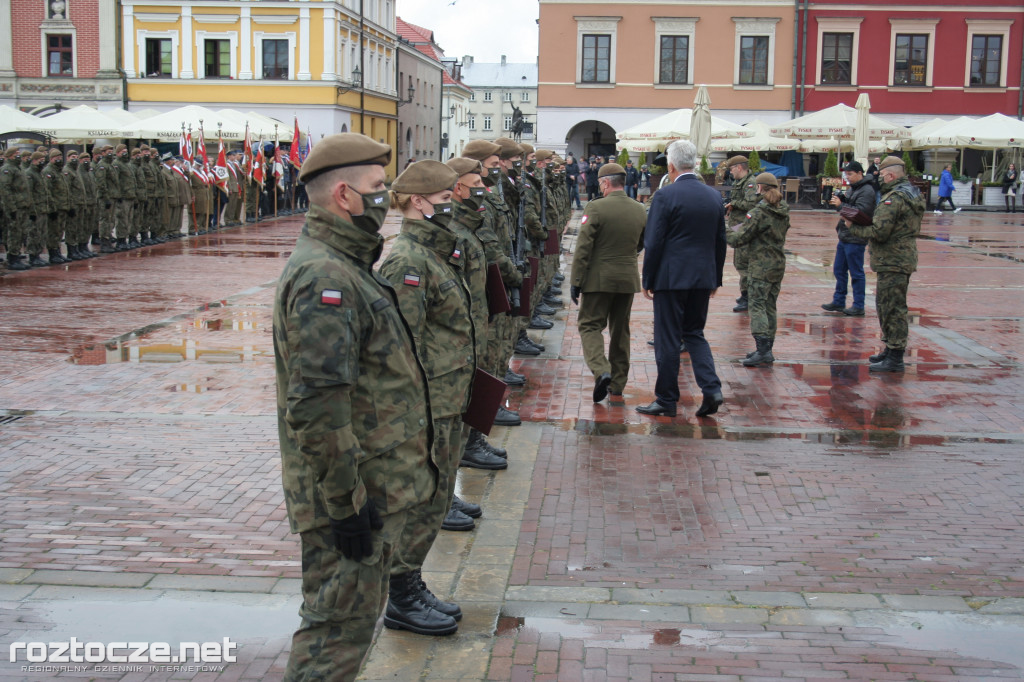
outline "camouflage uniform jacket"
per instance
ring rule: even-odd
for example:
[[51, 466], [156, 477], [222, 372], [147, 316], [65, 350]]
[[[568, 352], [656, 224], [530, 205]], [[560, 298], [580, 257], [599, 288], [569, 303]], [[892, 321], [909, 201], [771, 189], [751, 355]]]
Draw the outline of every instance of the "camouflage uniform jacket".
[[472, 315], [470, 294], [464, 280], [464, 246], [455, 233], [430, 221], [405, 219], [389, 255], [380, 266], [380, 273], [395, 286], [400, 309], [411, 330], [421, 362], [427, 374], [432, 417], [436, 419], [461, 415], [467, 409], [476, 361], [474, 356], [475, 332]]
[[42, 172], [50, 198], [50, 207], [49, 212], [66, 211], [71, 208], [70, 197], [70, 189], [66, 179], [63, 174], [63, 165], [59, 167], [51, 162], [44, 167]]
[[135, 182], [135, 191], [133, 199], [140, 202], [158, 198], [148, 193], [148, 186], [142, 164], [141, 157], [137, 157], [137, 160], [133, 160], [128, 167], [133, 174]]
[[83, 209], [87, 201], [86, 190], [79, 174], [78, 163], [77, 161], [66, 163], [62, 171], [64, 177], [69, 189], [69, 202], [71, 209], [78, 210]]
[[144, 160], [140, 161], [139, 167], [144, 178], [145, 196], [139, 196], [140, 199], [150, 200], [161, 197], [163, 188], [158, 178], [160, 172], [159, 168], [161, 164], [151, 156], [147, 156]]
[[6, 161], [0, 171], [0, 194], [3, 198], [4, 210], [9, 214], [23, 211], [30, 207], [30, 198], [28, 194], [28, 183], [19, 163], [13, 163]]
[[463, 276], [469, 291], [475, 336], [474, 341], [476, 360], [478, 366], [483, 362], [487, 341], [487, 334], [489, 315], [489, 307], [487, 293], [487, 269], [489, 265], [485, 246], [478, 236], [484, 222], [484, 217], [488, 211], [483, 204], [476, 212], [460, 202], [453, 202], [453, 216], [449, 227], [460, 239], [464, 247], [464, 261]]
[[41, 214], [47, 214], [57, 210], [50, 196], [47, 178], [42, 165], [32, 165], [25, 175], [29, 198], [29, 204], [28, 211], [31, 218]]
[[762, 200], [746, 215], [746, 221], [732, 234], [733, 238], [731, 243], [735, 246], [749, 245], [748, 277], [770, 282], [781, 282], [784, 276], [786, 263], [784, 248], [786, 235], [790, 226], [788, 205], [782, 199], [774, 206]]
[[170, 168], [164, 164], [160, 164], [155, 180], [158, 188], [157, 198], [163, 199], [167, 207], [174, 207], [180, 205], [178, 201], [178, 194], [174, 178], [175, 172]]
[[[746, 214], [758, 204], [760, 197], [757, 193], [753, 174], [749, 173], [743, 179], [735, 180], [730, 196], [731, 210], [728, 214], [727, 221], [727, 228], [742, 223], [746, 218]], [[730, 231], [727, 231], [727, 237], [731, 234], [736, 235]], [[736, 246], [733, 242], [729, 241], [729, 245]]]
[[849, 229], [852, 235], [869, 239], [870, 267], [875, 272], [896, 272], [909, 275], [917, 269], [918, 257], [916, 245], [916, 239], [919, 234], [923, 214], [926, 207], [925, 200], [920, 191], [904, 177], [889, 183], [883, 184], [881, 188], [882, 197], [875, 209], [872, 225], [863, 226], [853, 225]]
[[400, 512], [428, 500], [435, 494], [439, 472], [429, 461], [432, 431], [426, 379], [392, 285], [371, 269], [383, 249], [383, 237], [365, 231], [313, 204], [297, 243], [279, 279], [274, 306], [274, 340], [278, 419], [284, 492], [292, 533], [328, 526], [329, 518], [344, 519], [358, 512], [370, 497], [382, 515]]
[[[503, 281], [507, 287], [519, 287], [522, 282], [522, 275], [516, 267], [512, 259], [513, 252], [512, 237], [515, 232], [516, 226], [514, 214], [507, 202], [508, 197], [504, 200], [496, 187], [490, 188], [484, 199], [488, 210], [485, 216], [485, 223], [481, 231], [478, 235], [488, 251], [488, 262], [497, 262]], [[502, 257], [492, 256], [495, 242]], [[488, 228], [493, 236], [493, 241], [490, 234], [485, 232]]]
[[520, 182], [521, 192], [525, 192], [526, 199], [525, 204], [525, 226], [534, 250], [543, 249], [543, 244], [547, 239], [547, 229], [541, 221], [541, 181], [531, 173], [522, 172]]
[[84, 189], [85, 195], [85, 205], [89, 207], [95, 207], [98, 203], [98, 190], [94, 172], [87, 168], [85, 164], [80, 163], [78, 169], [78, 175]]
[[116, 180], [117, 193], [111, 196], [116, 199], [134, 201], [136, 194], [136, 177], [128, 157], [118, 157], [116, 161], [112, 164], [117, 173]]
[[119, 190], [117, 184], [117, 171], [113, 166], [113, 162], [109, 156], [104, 155], [101, 159], [96, 162], [93, 173], [96, 186], [96, 194], [98, 203], [101, 207], [106, 208], [106, 204], [118, 198]]

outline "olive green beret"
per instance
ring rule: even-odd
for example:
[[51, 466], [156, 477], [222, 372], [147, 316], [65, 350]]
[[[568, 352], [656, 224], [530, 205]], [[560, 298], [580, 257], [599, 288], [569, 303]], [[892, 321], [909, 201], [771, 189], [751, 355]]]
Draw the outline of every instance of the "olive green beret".
[[61, 151], [57, 149], [52, 149], [49, 153], [49, 158], [52, 159], [58, 157], [62, 157], [63, 155]]
[[499, 155], [501, 160], [507, 160], [517, 156], [523, 156], [523, 148], [511, 139], [506, 137], [499, 137], [494, 142], [500, 146], [500, 150]]
[[527, 143], [522, 143], [518, 143], [521, 148], [525, 157], [532, 153], [535, 153], [535, 150], [533, 146]]
[[479, 173], [483, 170], [480, 161], [473, 159], [462, 157], [459, 157], [448, 160], [445, 164], [457, 173], [458, 177], [473, 173]]
[[763, 172], [755, 177], [755, 183], [758, 184], [767, 186], [778, 187], [778, 179], [772, 174], [767, 172]]
[[423, 160], [412, 164], [401, 173], [392, 184], [392, 190], [397, 193], [427, 195], [446, 190], [452, 189], [459, 176], [457, 172], [448, 166], [438, 161], [432, 160]]
[[602, 165], [598, 173], [598, 178], [614, 175], [624, 175], [626, 171], [622, 166], [616, 163], [607, 163]]
[[79, 151], [72, 149], [73, 150], [69, 150], [66, 154], [67, 157], [76, 156], [76, 158], [79, 154]]
[[544, 149], [540, 149], [536, 151], [536, 161], [543, 161], [548, 160], [554, 157], [554, 153], [550, 150]]
[[146, 144], [144, 143], [139, 146], [140, 151], [147, 151], [151, 148]]
[[726, 162], [726, 167], [729, 168], [739, 164], [749, 164], [749, 159], [742, 155], [736, 155], [729, 158]]
[[392, 150], [389, 145], [377, 142], [367, 136], [356, 133], [340, 133], [323, 138], [313, 147], [301, 168], [299, 180], [305, 183], [325, 172], [340, 168], [365, 165], [376, 165], [385, 166], [390, 163]]
[[19, 155], [22, 151], [15, 147], [9, 147], [4, 154], [5, 158], [10, 158]]
[[80, 160], [91, 160], [91, 155], [87, 152], [82, 152], [79, 157]]
[[116, 153], [119, 154], [123, 151], [127, 150], [127, 146], [124, 144], [118, 144], [115, 149], [116, 149]]
[[31, 161], [34, 162], [40, 159], [46, 159], [47, 155], [43, 152], [35, 151], [37, 152], [32, 152], [31, 157]]
[[469, 142], [465, 147], [462, 153], [463, 158], [464, 157], [482, 162], [488, 158], [500, 154], [502, 147], [494, 142], [478, 139]]
[[879, 170], [892, 166], [899, 166], [904, 167], [904, 162], [900, 157], [891, 155], [884, 158], [878, 166]]

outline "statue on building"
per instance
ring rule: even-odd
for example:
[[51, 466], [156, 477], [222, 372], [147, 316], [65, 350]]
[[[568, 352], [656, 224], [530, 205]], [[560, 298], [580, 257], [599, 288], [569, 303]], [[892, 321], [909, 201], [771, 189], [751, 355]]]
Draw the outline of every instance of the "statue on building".
[[520, 108], [514, 105], [513, 106], [513, 110], [511, 130], [513, 134], [513, 138], [516, 143], [520, 142], [524, 125], [523, 116]]

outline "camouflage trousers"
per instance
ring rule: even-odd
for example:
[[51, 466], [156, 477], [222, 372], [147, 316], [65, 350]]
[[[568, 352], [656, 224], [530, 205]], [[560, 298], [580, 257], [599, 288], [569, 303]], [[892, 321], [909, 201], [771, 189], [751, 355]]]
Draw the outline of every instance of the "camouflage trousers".
[[882, 334], [882, 339], [888, 348], [902, 350], [906, 348], [908, 339], [908, 316], [907, 297], [910, 275], [896, 272], [878, 272], [877, 276], [876, 295], [876, 307]]
[[114, 212], [116, 204], [116, 199], [108, 207], [106, 201], [101, 200], [97, 207], [97, 219], [99, 235], [101, 239], [109, 239], [114, 236], [115, 216]]
[[121, 239], [134, 235], [134, 229], [131, 222], [132, 216], [132, 207], [133, 201], [128, 199], [117, 199], [114, 204], [114, 218], [115, 234], [116, 238]]
[[65, 210], [58, 210], [50, 215], [47, 223], [46, 238], [46, 245], [47, 249], [58, 249], [64, 238], [66, 226], [68, 222], [68, 212]]
[[[606, 371], [612, 375], [610, 390], [621, 393], [627, 381], [630, 363], [630, 341], [629, 322], [634, 293], [587, 292], [582, 294], [578, 316], [578, 326], [585, 362], [596, 378]], [[605, 352], [603, 331], [607, 325], [609, 332], [609, 344], [607, 358]]]
[[438, 483], [435, 493], [431, 498], [408, 510], [405, 526], [391, 568], [392, 575], [399, 575], [421, 568], [451, 505], [458, 468], [462, 452], [462, 421], [460, 416], [433, 419], [434, 436], [432, 458], [439, 470]]
[[346, 558], [335, 548], [330, 528], [321, 528], [301, 533], [303, 603], [298, 612], [303, 622], [293, 636], [292, 646], [284, 678], [287, 682], [349, 682], [355, 679], [372, 641], [375, 625], [386, 603], [392, 558], [406, 521], [406, 511], [383, 516], [384, 528], [373, 535], [373, 554], [358, 562]]
[[777, 327], [777, 312], [776, 305], [782, 282], [772, 282], [750, 277], [748, 293], [749, 323], [752, 336], [761, 336], [775, 339]]
[[749, 256], [749, 250], [747, 246], [742, 246], [733, 248], [733, 263], [740, 277], [740, 288], [741, 296], [747, 297], [749, 289], [749, 279], [747, 275]]
[[4, 241], [8, 255], [21, 255], [21, 249], [26, 246], [27, 228], [31, 226], [27, 215], [23, 212], [9, 214], [4, 229]]
[[33, 222], [30, 218], [26, 224], [26, 235], [25, 239], [26, 253], [29, 255], [38, 255], [44, 250], [46, 239], [48, 232], [48, 215], [45, 213], [39, 213]]

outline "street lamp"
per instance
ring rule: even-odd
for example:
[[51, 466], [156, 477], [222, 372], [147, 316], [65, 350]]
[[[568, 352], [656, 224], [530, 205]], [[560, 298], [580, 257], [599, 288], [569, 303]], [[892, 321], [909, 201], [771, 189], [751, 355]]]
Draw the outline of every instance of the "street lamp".
[[414, 97], [415, 92], [415, 88], [411, 83], [408, 88], [408, 99], [398, 99], [397, 106], [399, 107], [412, 102]]
[[346, 88], [347, 87], [338, 86], [337, 93], [339, 95], [346, 93], [354, 89], [361, 89], [362, 85], [362, 73], [358, 65], [352, 70], [351, 82], [351, 86]]

